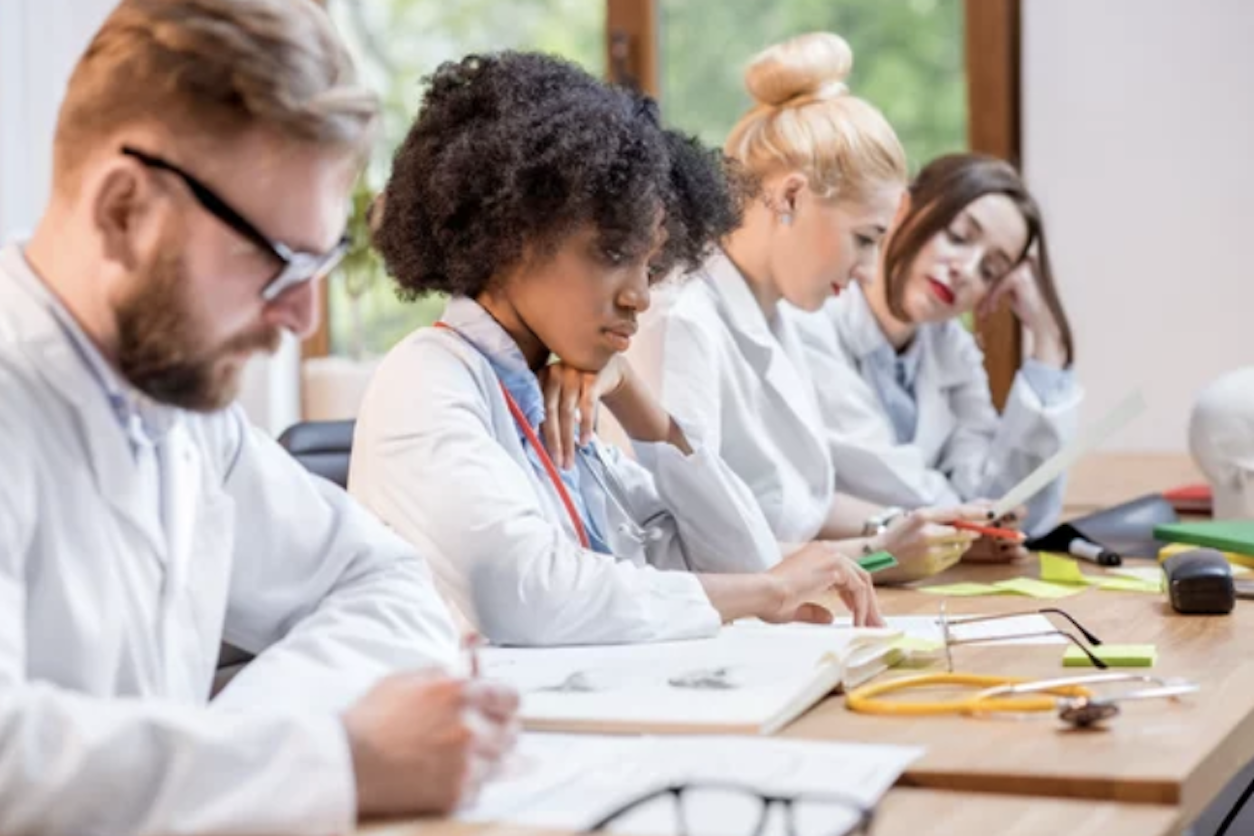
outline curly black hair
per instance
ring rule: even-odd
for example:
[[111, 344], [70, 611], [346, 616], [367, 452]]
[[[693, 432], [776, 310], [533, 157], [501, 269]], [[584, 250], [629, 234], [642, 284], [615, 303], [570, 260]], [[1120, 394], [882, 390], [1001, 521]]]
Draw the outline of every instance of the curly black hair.
[[546, 253], [579, 228], [592, 225], [599, 231], [601, 247], [628, 255], [652, 245], [659, 207], [668, 238], [652, 264], [656, 275], [698, 265], [713, 243], [739, 225], [743, 201], [754, 188], [719, 152], [705, 148], [696, 139], [662, 128], [653, 99], [599, 81], [572, 63], [545, 54], [502, 52], [444, 63], [430, 76], [420, 112], [396, 155], [373, 238], [403, 299], [437, 291], [474, 297], [522, 258], [527, 247]]

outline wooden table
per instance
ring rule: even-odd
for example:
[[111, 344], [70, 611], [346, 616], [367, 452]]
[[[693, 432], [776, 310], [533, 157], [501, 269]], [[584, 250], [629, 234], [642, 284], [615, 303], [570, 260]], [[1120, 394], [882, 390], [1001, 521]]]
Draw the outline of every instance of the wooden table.
[[[1072, 836], [1175, 836], [1181, 832], [1180, 816], [1169, 806], [1034, 798], [903, 788], [892, 789], [877, 808], [873, 836], [976, 836], [1054, 836], [1062, 832]], [[553, 833], [504, 824], [476, 826], [441, 820], [421, 820], [408, 822], [372, 824], [358, 829], [359, 836], [540, 836]]]
[[[1243, 604], [1227, 617], [1184, 617], [1171, 611], [1163, 596], [1090, 590], [1060, 601], [1040, 601], [1018, 596], [946, 599], [950, 613], [1026, 612], [1044, 606], [1060, 606], [1108, 643], [1156, 643], [1159, 660], [1150, 673], [1194, 679], [1203, 690], [1179, 703], [1155, 702], [1128, 705], [1105, 731], [1069, 731], [1052, 714], [1012, 720], [945, 717], [911, 719], [854, 714], [846, 710], [840, 697], [829, 698], [783, 731], [783, 737], [920, 745], [926, 750], [885, 798], [877, 815], [875, 836], [931, 834], [1129, 834], [1179, 834], [1254, 756], [1254, 604]], [[985, 645], [954, 648], [957, 669], [1044, 678], [1085, 671], [1061, 668], [1061, 645]], [[499, 836], [535, 832], [512, 826], [471, 827], [443, 820], [370, 826], [360, 831], [375, 836]], [[934, 614], [942, 599], [909, 588], [880, 591], [886, 614]], [[930, 582], [987, 581], [1039, 573], [1034, 561], [1018, 566], [961, 566]]]
[[[788, 737], [921, 745], [927, 750], [877, 808], [875, 836], [972, 836], [994, 832], [1002, 836], [1176, 836], [1254, 756], [1254, 604], [1240, 604], [1232, 617], [1178, 617], [1160, 596], [1091, 590], [1053, 603], [1015, 596], [947, 599], [950, 613], [1020, 612], [1055, 605], [1071, 613], [1106, 642], [1157, 644], [1159, 659], [1151, 673], [1195, 679], [1203, 691], [1181, 703], [1129, 704], [1104, 732], [1069, 732], [1051, 715], [1022, 720], [955, 718], [902, 719], [852, 714], [838, 697], [827, 700], [782, 732]], [[1065, 516], [1074, 516], [1200, 477], [1188, 455], [1096, 454], [1080, 462], [1070, 476]], [[955, 648], [957, 669], [1041, 678], [1085, 672], [1061, 667], [1062, 646], [989, 646]], [[358, 832], [375, 836], [532, 836], [539, 832], [509, 825], [469, 826], [444, 819], [365, 826]], [[942, 599], [909, 589], [880, 591], [886, 614], [934, 614]], [[960, 566], [929, 583], [996, 580], [1039, 573], [1034, 562], [1016, 567]]]
[[[1163, 596], [1090, 590], [1073, 597], [1050, 603], [1018, 596], [947, 598], [950, 613], [1022, 612], [1043, 606], [1060, 606], [1107, 643], [1156, 643], [1159, 662], [1149, 672], [1164, 676], [1182, 676], [1199, 682], [1203, 690], [1179, 703], [1156, 701], [1129, 705], [1102, 731], [1070, 731], [1051, 714], [1024, 719], [980, 719], [965, 717], [897, 718], [848, 712], [839, 696], [827, 700], [782, 732], [786, 737], [921, 745], [927, 753], [906, 770], [904, 784], [930, 788], [1172, 805], [1186, 822], [1191, 821], [1254, 756], [1254, 604], [1241, 603], [1230, 617], [1179, 616], [1172, 611]], [[1061, 668], [1062, 646], [986, 645], [954, 648], [955, 667], [959, 671], [1016, 675], [1039, 679], [1086, 671]], [[912, 590], [885, 590], [880, 597], [886, 615], [937, 613], [940, 598]], [[1038, 572], [1034, 562], [1020, 567], [957, 567], [936, 582], [996, 579]]]

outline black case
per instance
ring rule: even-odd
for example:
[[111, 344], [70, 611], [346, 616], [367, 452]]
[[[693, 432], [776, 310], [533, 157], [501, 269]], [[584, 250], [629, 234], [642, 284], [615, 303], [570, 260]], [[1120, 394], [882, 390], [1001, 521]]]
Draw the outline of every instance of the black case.
[[1210, 549], [1196, 549], [1170, 557], [1162, 565], [1167, 578], [1167, 588], [1172, 607], [1179, 612], [1189, 614], [1226, 614], [1231, 612], [1235, 605], [1235, 589], [1231, 569], [1227, 561], [1220, 552]]

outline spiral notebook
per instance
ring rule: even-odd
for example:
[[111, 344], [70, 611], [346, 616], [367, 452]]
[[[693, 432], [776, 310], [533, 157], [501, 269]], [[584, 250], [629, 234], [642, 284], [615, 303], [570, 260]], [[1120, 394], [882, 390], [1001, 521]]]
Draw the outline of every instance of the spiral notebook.
[[818, 625], [768, 625], [749, 621], [724, 627], [716, 637], [700, 640], [609, 646], [544, 648], [485, 648], [481, 655], [482, 675], [513, 685], [521, 694], [520, 714], [524, 727], [530, 730], [635, 734], [773, 734], [840, 686], [855, 687], [888, 668], [901, 655], [894, 645], [902, 634], [891, 629], [860, 629]]

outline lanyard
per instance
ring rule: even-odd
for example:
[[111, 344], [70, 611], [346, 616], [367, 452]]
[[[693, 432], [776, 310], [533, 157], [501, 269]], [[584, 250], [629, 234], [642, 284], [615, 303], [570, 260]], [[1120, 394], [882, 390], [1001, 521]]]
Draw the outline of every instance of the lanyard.
[[[590, 541], [580, 516], [551, 458], [541, 443], [526, 417], [504, 384], [498, 379], [498, 383], [514, 421], [536, 453], [570, 518], [581, 546], [585, 549], [590, 549]], [[437, 321], [434, 326], [461, 335], [457, 330], [442, 321]]]

